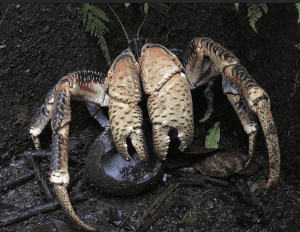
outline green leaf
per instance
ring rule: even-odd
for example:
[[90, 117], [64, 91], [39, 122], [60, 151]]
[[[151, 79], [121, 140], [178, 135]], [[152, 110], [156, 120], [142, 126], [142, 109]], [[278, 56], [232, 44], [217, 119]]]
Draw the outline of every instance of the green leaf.
[[125, 3], [126, 8], [131, 4], [129, 3]]
[[300, 43], [297, 45], [295, 45], [296, 48], [300, 49]]
[[144, 8], [144, 12], [147, 13], [148, 12], [149, 4], [147, 3], [145, 3]]
[[164, 3], [159, 3], [163, 8], [167, 9], [168, 8], [167, 5], [163, 4]]
[[235, 6], [238, 11], [239, 3], [234, 3]]
[[263, 10], [266, 14], [268, 10], [267, 4], [265, 3], [259, 3], [259, 5]]
[[103, 36], [106, 32], [110, 32], [104, 23], [104, 21], [109, 22], [109, 20], [105, 12], [95, 6], [91, 5], [87, 3], [83, 3], [83, 24], [85, 27], [85, 31], [88, 32], [90, 31], [92, 36], [93, 35], [99, 39], [100, 46], [106, 58], [108, 63], [111, 64], [111, 63], [107, 46], [105, 40]]
[[257, 34], [258, 32], [256, 29], [255, 25], [255, 21], [251, 21], [253, 22], [250, 22], [250, 25]]
[[300, 23], [300, 3], [296, 3], [295, 5], [298, 11], [299, 16], [298, 19], [298, 23]]
[[85, 27], [87, 15], [87, 11], [88, 11], [90, 7], [88, 3], [83, 3], [83, 24]]
[[99, 9], [96, 7], [92, 5], [90, 7], [92, 14], [103, 20], [107, 22], [109, 22], [109, 20], [105, 12], [100, 9]]
[[206, 137], [205, 144], [205, 148], [209, 149], [212, 148], [216, 148], [216, 150], [219, 146], [220, 136], [220, 122], [216, 122], [213, 127], [208, 131], [209, 133]]
[[260, 3], [258, 4], [246, 4], [250, 7], [248, 9], [248, 13], [247, 17], [251, 18], [249, 19], [250, 25], [256, 33], [258, 33], [255, 27], [255, 24], [258, 19], [262, 17], [263, 14], [261, 10], [262, 8], [264, 12], [267, 13], [268, 9], [267, 4], [265, 3]]

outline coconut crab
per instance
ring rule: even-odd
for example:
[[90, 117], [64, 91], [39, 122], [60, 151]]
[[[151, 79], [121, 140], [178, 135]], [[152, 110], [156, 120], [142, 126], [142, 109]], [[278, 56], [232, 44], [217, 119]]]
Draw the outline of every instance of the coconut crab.
[[[52, 147], [51, 176], [50, 181], [53, 185], [58, 198], [63, 208], [78, 225], [88, 230], [95, 231], [95, 229], [87, 225], [77, 217], [70, 202], [66, 188], [69, 182], [68, 165], [68, 136], [71, 111], [70, 104], [71, 99], [89, 102], [88, 108], [91, 113], [107, 131], [111, 130], [112, 138], [119, 152], [124, 159], [129, 161], [132, 157], [128, 153], [126, 138], [130, 138], [133, 145], [142, 160], [146, 161], [149, 156], [142, 124], [142, 110], [138, 104], [141, 100], [142, 90], [149, 96], [147, 104], [151, 122], [153, 126], [153, 135], [154, 151], [158, 158], [162, 160], [166, 159], [170, 140], [169, 133], [173, 130], [177, 130], [177, 136], [180, 141], [179, 149], [184, 152], [191, 144], [193, 140], [194, 125], [191, 90], [203, 85], [208, 86], [204, 94], [208, 102], [208, 108], [202, 120], [203, 123], [209, 118], [213, 110], [212, 104], [213, 100], [211, 87], [214, 80], [221, 74], [223, 90], [237, 114], [246, 132], [249, 136], [249, 159], [246, 166], [250, 164], [250, 159], [253, 155], [258, 125], [249, 112], [256, 113], [260, 122], [267, 142], [270, 164], [270, 173], [265, 189], [277, 183], [280, 170], [280, 154], [277, 134], [270, 108], [270, 100], [268, 95], [256, 82], [233, 54], [209, 38], [196, 38], [190, 42], [183, 64], [167, 47], [138, 38], [129, 41], [129, 47], [122, 52], [114, 61], [107, 76], [92, 71], [81, 71], [70, 73], [61, 79], [49, 93], [44, 104], [34, 118], [30, 128], [30, 133], [36, 149], [40, 148], [38, 136], [51, 118], [52, 138]], [[101, 107], [109, 107], [109, 124], [101, 110]]]

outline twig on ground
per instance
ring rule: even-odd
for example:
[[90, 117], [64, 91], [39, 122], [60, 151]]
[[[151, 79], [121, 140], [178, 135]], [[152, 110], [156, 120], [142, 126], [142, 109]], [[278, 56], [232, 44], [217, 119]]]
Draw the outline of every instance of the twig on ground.
[[22, 183], [35, 177], [35, 173], [33, 170], [32, 172], [24, 174], [12, 181], [7, 181], [6, 183], [0, 184], [0, 192], [9, 188], [14, 187], [12, 186], [18, 185]]
[[[30, 208], [18, 213], [14, 213], [12, 214], [14, 215], [3, 218], [0, 218], [0, 227], [3, 227], [13, 223], [16, 223], [27, 219], [36, 215], [45, 213], [52, 212], [60, 208], [61, 206], [60, 202], [57, 200], [56, 199], [53, 203], [49, 203], [37, 206]], [[74, 197], [76, 198], [71, 198], [72, 205], [73, 205], [78, 202], [86, 200], [86, 197], [82, 195], [78, 196]]]
[[[0, 22], [0, 26], [6, 14], [6, 13], [10, 7], [11, 5], [9, 5], [5, 12], [4, 15], [2, 18], [1, 22]], [[13, 4], [12, 4], [13, 5]]]

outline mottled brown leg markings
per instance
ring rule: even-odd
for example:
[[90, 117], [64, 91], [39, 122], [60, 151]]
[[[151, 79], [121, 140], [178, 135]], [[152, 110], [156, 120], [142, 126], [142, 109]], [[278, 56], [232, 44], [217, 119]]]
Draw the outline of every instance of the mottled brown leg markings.
[[[238, 90], [237, 92], [227, 93], [224, 91], [239, 117], [247, 134], [249, 135], [249, 157], [250, 159], [254, 152], [256, 132], [252, 119], [249, 118], [249, 114], [245, 113], [234, 104], [234, 102], [244, 99], [251, 111], [256, 113], [262, 126], [266, 140], [269, 155], [270, 169], [269, 180], [265, 187], [268, 189], [270, 186], [276, 184], [278, 180], [280, 172], [280, 153], [278, 139], [276, 129], [270, 109], [270, 100], [268, 95], [248, 73], [246, 69], [240, 63], [236, 56], [219, 44], [208, 38], [195, 38], [190, 44], [185, 57], [184, 65], [191, 88], [195, 88], [208, 83], [213, 80], [213, 74], [205, 72], [208, 71], [214, 71], [220, 73], [232, 83]], [[210, 64], [208, 60], [204, 57], [209, 57], [213, 64]], [[247, 167], [251, 161], [250, 160], [246, 164]]]

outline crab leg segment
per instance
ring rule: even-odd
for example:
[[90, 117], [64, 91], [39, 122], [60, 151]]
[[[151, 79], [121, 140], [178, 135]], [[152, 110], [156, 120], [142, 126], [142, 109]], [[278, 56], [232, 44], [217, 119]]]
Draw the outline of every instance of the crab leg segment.
[[207, 121], [210, 117], [213, 111], [213, 103], [214, 93], [212, 89], [214, 85], [214, 82], [212, 81], [210, 82], [209, 82], [207, 87], [204, 92], [204, 95], [207, 101], [208, 106], [207, 109], [207, 110], [204, 116], [200, 121], [200, 122], [204, 122]]
[[176, 129], [178, 133], [178, 137], [181, 143], [179, 148], [182, 152], [192, 143], [194, 132], [194, 127], [192, 101], [189, 85], [185, 75], [182, 71], [183, 67], [177, 57], [170, 51], [164, 47], [156, 44], [147, 44], [143, 46], [140, 61], [142, 85], [145, 93], [150, 95], [147, 102], [148, 110], [153, 127], [153, 136], [154, 148], [156, 153], [160, 159], [165, 159], [169, 145], [170, 139], [168, 135], [169, 131], [173, 129]]
[[70, 202], [68, 194], [66, 188], [69, 183], [68, 162], [68, 143], [69, 123], [71, 120], [70, 93], [71, 92], [69, 78], [66, 78], [61, 81], [56, 93], [52, 113], [52, 119], [51, 123], [53, 134], [52, 149], [53, 155], [51, 165], [51, 173], [50, 182], [53, 183], [56, 194], [64, 210], [74, 222], [76, 222], [79, 226], [92, 231], [96, 230], [83, 222], [77, 217], [73, 208]]
[[280, 172], [280, 151], [276, 128], [272, 115], [270, 107], [270, 100], [268, 94], [257, 84], [253, 78], [249, 75], [244, 67], [240, 65], [234, 65], [225, 68], [224, 72], [227, 78], [231, 79], [231, 82], [238, 86], [242, 91], [243, 96], [247, 103], [250, 109], [257, 114], [259, 120], [265, 137], [268, 149], [269, 156], [270, 168], [269, 178], [267, 183], [265, 187], [267, 189], [271, 186], [276, 184], [278, 180]]
[[245, 131], [249, 136], [249, 156], [248, 160], [245, 165], [245, 168], [247, 168], [251, 161], [252, 157], [254, 153], [255, 143], [255, 139], [257, 134], [258, 126], [256, 120], [253, 116], [253, 113], [252, 113], [243, 97], [242, 97], [238, 88], [223, 74], [222, 84], [224, 93], [225, 93], [229, 101], [233, 107], [239, 118]]
[[[72, 73], [62, 79], [68, 79], [71, 84], [72, 91], [72, 99], [91, 102], [101, 106], [108, 106], [108, 96], [104, 92], [105, 76], [99, 73], [88, 71], [80, 71]], [[32, 120], [30, 124], [30, 132], [34, 145], [36, 149], [40, 149], [40, 142], [38, 137], [41, 133], [51, 118], [51, 114], [54, 102], [54, 97], [58, 87], [61, 82], [58, 82], [48, 93], [46, 97], [45, 103], [39, 108]], [[98, 120], [101, 125], [107, 126], [107, 123], [105, 122], [100, 109], [98, 113], [92, 115]], [[99, 113], [101, 118], [104, 120], [99, 121]]]
[[38, 111], [33, 118], [30, 124], [30, 132], [34, 145], [36, 149], [40, 149], [40, 142], [38, 137], [45, 127], [50, 120], [51, 116], [52, 109], [54, 101], [54, 97], [59, 83], [57, 83], [54, 87], [54, 88], [49, 91], [46, 97], [45, 103], [40, 107]]
[[116, 147], [125, 160], [130, 160], [131, 158], [128, 152], [126, 140], [127, 137], [131, 138], [132, 145], [136, 150], [142, 160], [146, 160], [148, 156], [145, 137], [142, 128], [142, 111], [141, 107], [137, 105], [141, 100], [141, 88], [139, 76], [139, 66], [132, 52], [128, 49], [125, 49], [114, 61], [108, 73], [107, 81], [105, 89], [110, 97], [109, 108], [109, 117], [112, 133]]
[[[39, 145], [38, 136], [51, 118], [52, 136], [52, 148], [51, 173], [50, 182], [53, 183], [56, 194], [60, 203], [65, 211], [76, 224], [85, 229], [92, 231], [97, 231], [83, 222], [77, 217], [69, 199], [69, 197], [66, 189], [69, 183], [68, 162], [68, 145], [69, 123], [71, 120], [71, 110], [70, 101], [73, 99], [88, 102], [102, 106], [108, 106], [108, 95], [106, 95], [104, 89], [106, 78], [101, 74], [89, 71], [80, 71], [71, 73], [61, 79], [57, 85], [48, 93], [45, 103], [40, 109], [31, 124], [30, 131], [35, 147], [39, 149]], [[92, 105], [88, 105], [89, 110], [93, 115], [103, 126], [107, 126], [107, 120], [98, 106]]]
[[[190, 44], [185, 61], [186, 74], [192, 87], [203, 85], [210, 81], [213, 75], [202, 75], [204, 71], [209, 69], [213, 72], [221, 73], [226, 78], [235, 86], [236, 86], [239, 92], [238, 94], [245, 99], [250, 110], [256, 113], [262, 126], [268, 148], [270, 167], [270, 172], [268, 181], [265, 187], [267, 189], [272, 185], [277, 183], [280, 171], [280, 154], [278, 138], [270, 107], [270, 100], [268, 95], [248, 73], [244, 67], [240, 65], [239, 60], [229, 51], [224, 48], [219, 44], [208, 38], [196, 38]], [[248, 116], [240, 117], [240, 114], [245, 114], [245, 112], [240, 111], [238, 114], [242, 122], [243, 126], [247, 128], [253, 121], [245, 122], [249, 119], [244, 120]], [[245, 129], [245, 130], [250, 136], [250, 141], [251, 141], [249, 150], [253, 148], [255, 135]], [[240, 100], [230, 95], [228, 95], [229, 100], [234, 104]], [[209, 67], [208, 57], [214, 64]], [[236, 108], [234, 109], [238, 112]]]

